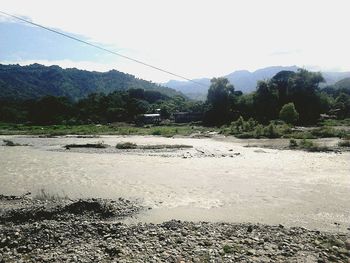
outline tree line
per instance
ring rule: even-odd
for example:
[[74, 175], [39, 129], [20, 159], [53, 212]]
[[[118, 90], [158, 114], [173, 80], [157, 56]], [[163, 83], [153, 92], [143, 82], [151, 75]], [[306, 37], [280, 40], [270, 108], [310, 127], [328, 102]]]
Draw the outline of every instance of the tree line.
[[235, 90], [233, 85], [225, 78], [215, 78], [211, 80], [211, 85], [208, 91], [207, 99], [203, 102], [191, 101], [180, 95], [170, 96], [160, 92], [138, 88], [116, 91], [108, 94], [98, 93], [92, 93], [88, 97], [75, 101], [65, 97], [46, 96], [39, 99], [23, 100], [2, 100], [0, 104], [0, 121], [6, 122], [27, 123], [46, 125], [51, 124], [72, 124], [122, 122], [133, 122], [139, 114], [159, 112], [163, 119], [169, 119], [174, 112], [184, 112], [201, 113], [203, 117], [203, 123], [210, 126], [218, 126], [230, 123], [237, 120], [240, 116], [245, 119], [253, 119], [262, 124], [267, 124], [272, 120], [281, 119], [288, 123], [304, 125], [313, 124], [319, 120], [321, 114], [335, 114], [339, 118], [350, 118], [350, 86], [341, 89], [330, 86], [320, 89], [320, 85], [324, 80], [321, 74], [301, 69], [296, 72], [288, 71], [282, 71], [275, 75], [272, 79], [259, 81], [255, 92], [247, 94]]
[[155, 112], [159, 110], [164, 119], [169, 118], [172, 112], [181, 111], [187, 111], [194, 112], [200, 110], [197, 104], [201, 103], [188, 100], [181, 96], [176, 95], [171, 97], [157, 91], [140, 89], [130, 89], [128, 90], [119, 90], [108, 94], [98, 93], [92, 93], [85, 98], [77, 101], [72, 100], [66, 97], [46, 96], [36, 100], [2, 100], [0, 103], [0, 121], [12, 123], [25, 123], [45, 125], [58, 124], [66, 124], [73, 125], [77, 124], [96, 123], [125, 122], [133, 122], [138, 115], [142, 114]]
[[345, 118], [350, 117], [350, 84], [348, 88], [337, 89], [331, 86], [321, 89], [320, 84], [325, 81], [320, 72], [310, 72], [304, 69], [300, 69], [296, 72], [290, 71], [282, 71], [276, 74], [272, 79], [259, 81], [255, 92], [248, 94], [244, 94], [235, 91], [234, 87], [230, 84], [226, 78], [215, 78], [211, 80], [211, 85], [208, 92], [207, 99], [207, 110], [205, 116], [205, 122], [215, 125], [221, 125], [229, 123], [241, 116], [245, 119], [252, 118], [263, 124], [267, 124], [272, 120], [282, 119], [287, 122], [302, 125], [315, 124], [319, 119], [321, 114], [336, 114], [336, 118]]

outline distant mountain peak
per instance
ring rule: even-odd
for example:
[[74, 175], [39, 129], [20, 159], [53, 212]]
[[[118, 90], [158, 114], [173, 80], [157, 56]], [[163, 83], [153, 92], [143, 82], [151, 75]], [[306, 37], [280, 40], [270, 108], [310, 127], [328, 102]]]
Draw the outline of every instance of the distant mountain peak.
[[[259, 69], [254, 71], [242, 70], [237, 70], [225, 76], [234, 86], [235, 90], [239, 90], [245, 93], [253, 92], [256, 88], [257, 81], [262, 80], [269, 79], [281, 71], [297, 71], [300, 67], [293, 65], [291, 66], [272, 66]], [[202, 100], [206, 98], [207, 91], [210, 85], [210, 78], [203, 78], [201, 79], [196, 79], [196, 81], [206, 85], [206, 87], [200, 86], [188, 81], [181, 81], [171, 80], [163, 85], [179, 91], [183, 93], [190, 98], [195, 99], [202, 99]], [[333, 84], [338, 81], [342, 79], [350, 76], [350, 72], [322, 72], [323, 75], [328, 85]]]

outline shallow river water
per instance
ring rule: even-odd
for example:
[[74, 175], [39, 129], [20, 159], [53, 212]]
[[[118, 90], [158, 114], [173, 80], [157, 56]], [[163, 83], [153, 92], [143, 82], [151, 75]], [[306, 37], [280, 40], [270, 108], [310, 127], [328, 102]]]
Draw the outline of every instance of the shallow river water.
[[[277, 150], [254, 147], [244, 147], [248, 143], [237, 139], [183, 138], [168, 138], [147, 136], [103, 136], [99, 138], [81, 138], [73, 137], [43, 138], [24, 136], [0, 136], [0, 140], [9, 139], [15, 142], [30, 145], [14, 147], [0, 146], [0, 194], [22, 194], [29, 191], [34, 194], [42, 189], [49, 193], [74, 197], [92, 197], [115, 198], [122, 197], [139, 200], [143, 205], [152, 208], [127, 222], [152, 222], [156, 223], [171, 219], [201, 221], [254, 222], [273, 224], [280, 224], [333, 231], [347, 231], [350, 226], [350, 153], [310, 153], [301, 151]], [[184, 144], [194, 146], [190, 149], [155, 151], [132, 150], [127, 152], [114, 150], [114, 146], [120, 142], [133, 142], [140, 145], [155, 144]], [[72, 143], [94, 143], [101, 141], [111, 146], [109, 150], [100, 149], [88, 150], [64, 150], [62, 146]]]

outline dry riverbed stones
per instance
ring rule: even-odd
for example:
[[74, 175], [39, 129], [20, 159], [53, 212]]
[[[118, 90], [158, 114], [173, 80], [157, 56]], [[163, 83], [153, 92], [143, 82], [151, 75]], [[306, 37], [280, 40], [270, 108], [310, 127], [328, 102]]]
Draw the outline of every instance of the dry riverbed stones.
[[[239, 224], [171, 221], [160, 224], [148, 224], [142, 223], [130, 225], [119, 222], [114, 218], [121, 218], [133, 215], [142, 208], [133, 202], [122, 199], [114, 201], [98, 199], [80, 200], [71, 200], [67, 203], [46, 205], [49, 209], [39, 210], [51, 213], [49, 218], [37, 217], [37, 208], [42, 206], [20, 204], [18, 199], [5, 201], [14, 203], [13, 207], [3, 205], [0, 215], [2, 220], [0, 224], [0, 262], [172, 262], [176, 263], [185, 262], [349, 262], [350, 254], [350, 235], [345, 233], [327, 233], [299, 228], [288, 228], [281, 225], [277, 226], [271, 226], [256, 224]], [[13, 220], [19, 217], [10, 217], [12, 211], [23, 211], [25, 207], [26, 220]], [[33, 206], [33, 218], [27, 215]]]

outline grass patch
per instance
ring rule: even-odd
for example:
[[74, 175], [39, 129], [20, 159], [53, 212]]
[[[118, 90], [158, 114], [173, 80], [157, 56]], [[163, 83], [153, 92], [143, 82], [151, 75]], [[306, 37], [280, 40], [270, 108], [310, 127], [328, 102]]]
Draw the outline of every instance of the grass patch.
[[345, 119], [340, 120], [334, 119], [325, 120], [318, 123], [320, 124], [318, 125], [323, 126], [350, 126], [350, 118], [347, 118]]
[[170, 145], [163, 144], [155, 145], [138, 145], [134, 143], [128, 142], [124, 142], [126, 143], [118, 143], [116, 146], [117, 149], [133, 149], [150, 150], [169, 149], [178, 149], [191, 148], [194, 146], [178, 144]]
[[338, 146], [343, 147], [350, 147], [350, 139], [345, 139], [343, 140], [342, 140], [338, 142]]
[[311, 130], [311, 134], [318, 138], [323, 138], [338, 137], [340, 138], [346, 136], [346, 132], [343, 130], [335, 129], [331, 127], [321, 127], [319, 128], [318, 128]]
[[178, 144], [172, 145], [167, 145], [161, 144], [163, 145], [146, 145], [140, 146], [137, 148], [142, 149], [148, 150], [159, 149], [178, 149], [193, 148], [193, 146], [187, 145]]
[[126, 143], [118, 143], [116, 146], [117, 149], [135, 149], [137, 148], [137, 144], [129, 142], [124, 142]]
[[321, 146], [310, 140], [304, 139], [299, 143], [299, 147], [298, 148], [306, 151], [313, 152], [328, 152], [333, 151], [332, 149], [326, 146]]
[[[239, 118], [238, 120], [220, 128], [212, 127], [211, 128], [189, 124], [180, 125], [174, 124], [154, 126], [150, 125], [138, 127], [128, 123], [120, 123], [109, 125], [96, 125], [92, 124], [84, 125], [56, 125], [42, 126], [19, 124], [14, 124], [0, 123], [0, 134], [5, 135], [37, 135], [46, 137], [50, 137], [68, 135], [91, 135], [151, 135], [168, 137], [172, 137], [176, 135], [181, 136], [188, 136], [197, 133], [205, 134], [216, 131], [226, 135], [232, 135], [239, 138], [283, 138], [306, 139], [312, 139], [330, 137], [335, 137], [344, 138], [350, 135], [350, 131], [342, 130], [338, 128], [334, 128], [329, 124], [340, 124], [338, 123], [322, 123], [322, 126], [314, 128], [305, 128], [297, 129], [287, 124], [275, 121], [265, 126], [258, 123], [252, 119], [246, 120]], [[349, 121], [350, 126], [350, 118], [343, 122], [339, 121], [345, 125]]]
[[186, 136], [199, 132], [201, 133], [215, 131], [219, 130], [216, 128], [209, 128], [201, 126], [188, 124], [184, 125], [179, 125], [175, 124], [167, 125], [150, 126], [150, 125], [139, 127], [126, 123], [120, 123], [109, 125], [96, 125], [92, 124], [84, 125], [55, 125], [43, 126], [19, 124], [14, 124], [0, 123], [0, 134], [5, 135], [18, 135], [16, 134], [25, 135], [57, 136], [70, 135], [155, 135], [167, 137], [171, 137], [175, 135]]
[[331, 148], [326, 146], [321, 146], [314, 142], [308, 139], [302, 139], [298, 144], [298, 141], [294, 139], [290, 139], [289, 144], [289, 148], [292, 149], [298, 149], [311, 152], [329, 152], [335, 150]]
[[64, 148], [68, 149], [75, 148], [106, 148], [109, 146], [105, 144], [104, 144], [101, 142], [93, 144], [88, 143], [86, 144], [69, 144], [64, 146]]
[[244, 139], [247, 138], [257, 138], [255, 139], [264, 138], [280, 138], [288, 130], [290, 130], [290, 126], [286, 124], [278, 124], [274, 122], [270, 122], [270, 124], [265, 126], [252, 119], [246, 121], [241, 117], [236, 121], [232, 122], [229, 127], [224, 127], [220, 132], [227, 135], [234, 135], [235, 137]]
[[221, 128], [221, 133], [227, 135], [234, 135], [235, 137], [244, 139], [247, 138], [253, 138], [257, 139], [264, 138], [279, 138], [302, 139], [331, 138], [333, 137], [342, 138], [350, 136], [350, 131], [340, 129], [329, 126], [313, 127], [302, 127], [296, 128], [290, 125], [286, 124], [282, 122], [275, 121], [271, 121], [270, 124], [263, 126], [265, 125], [260, 124], [253, 119], [245, 120], [241, 117], [236, 121], [232, 122], [229, 126], [225, 126]]
[[232, 247], [228, 245], [224, 245], [223, 248], [224, 253], [228, 254], [232, 254], [234, 251], [233, 247]]

